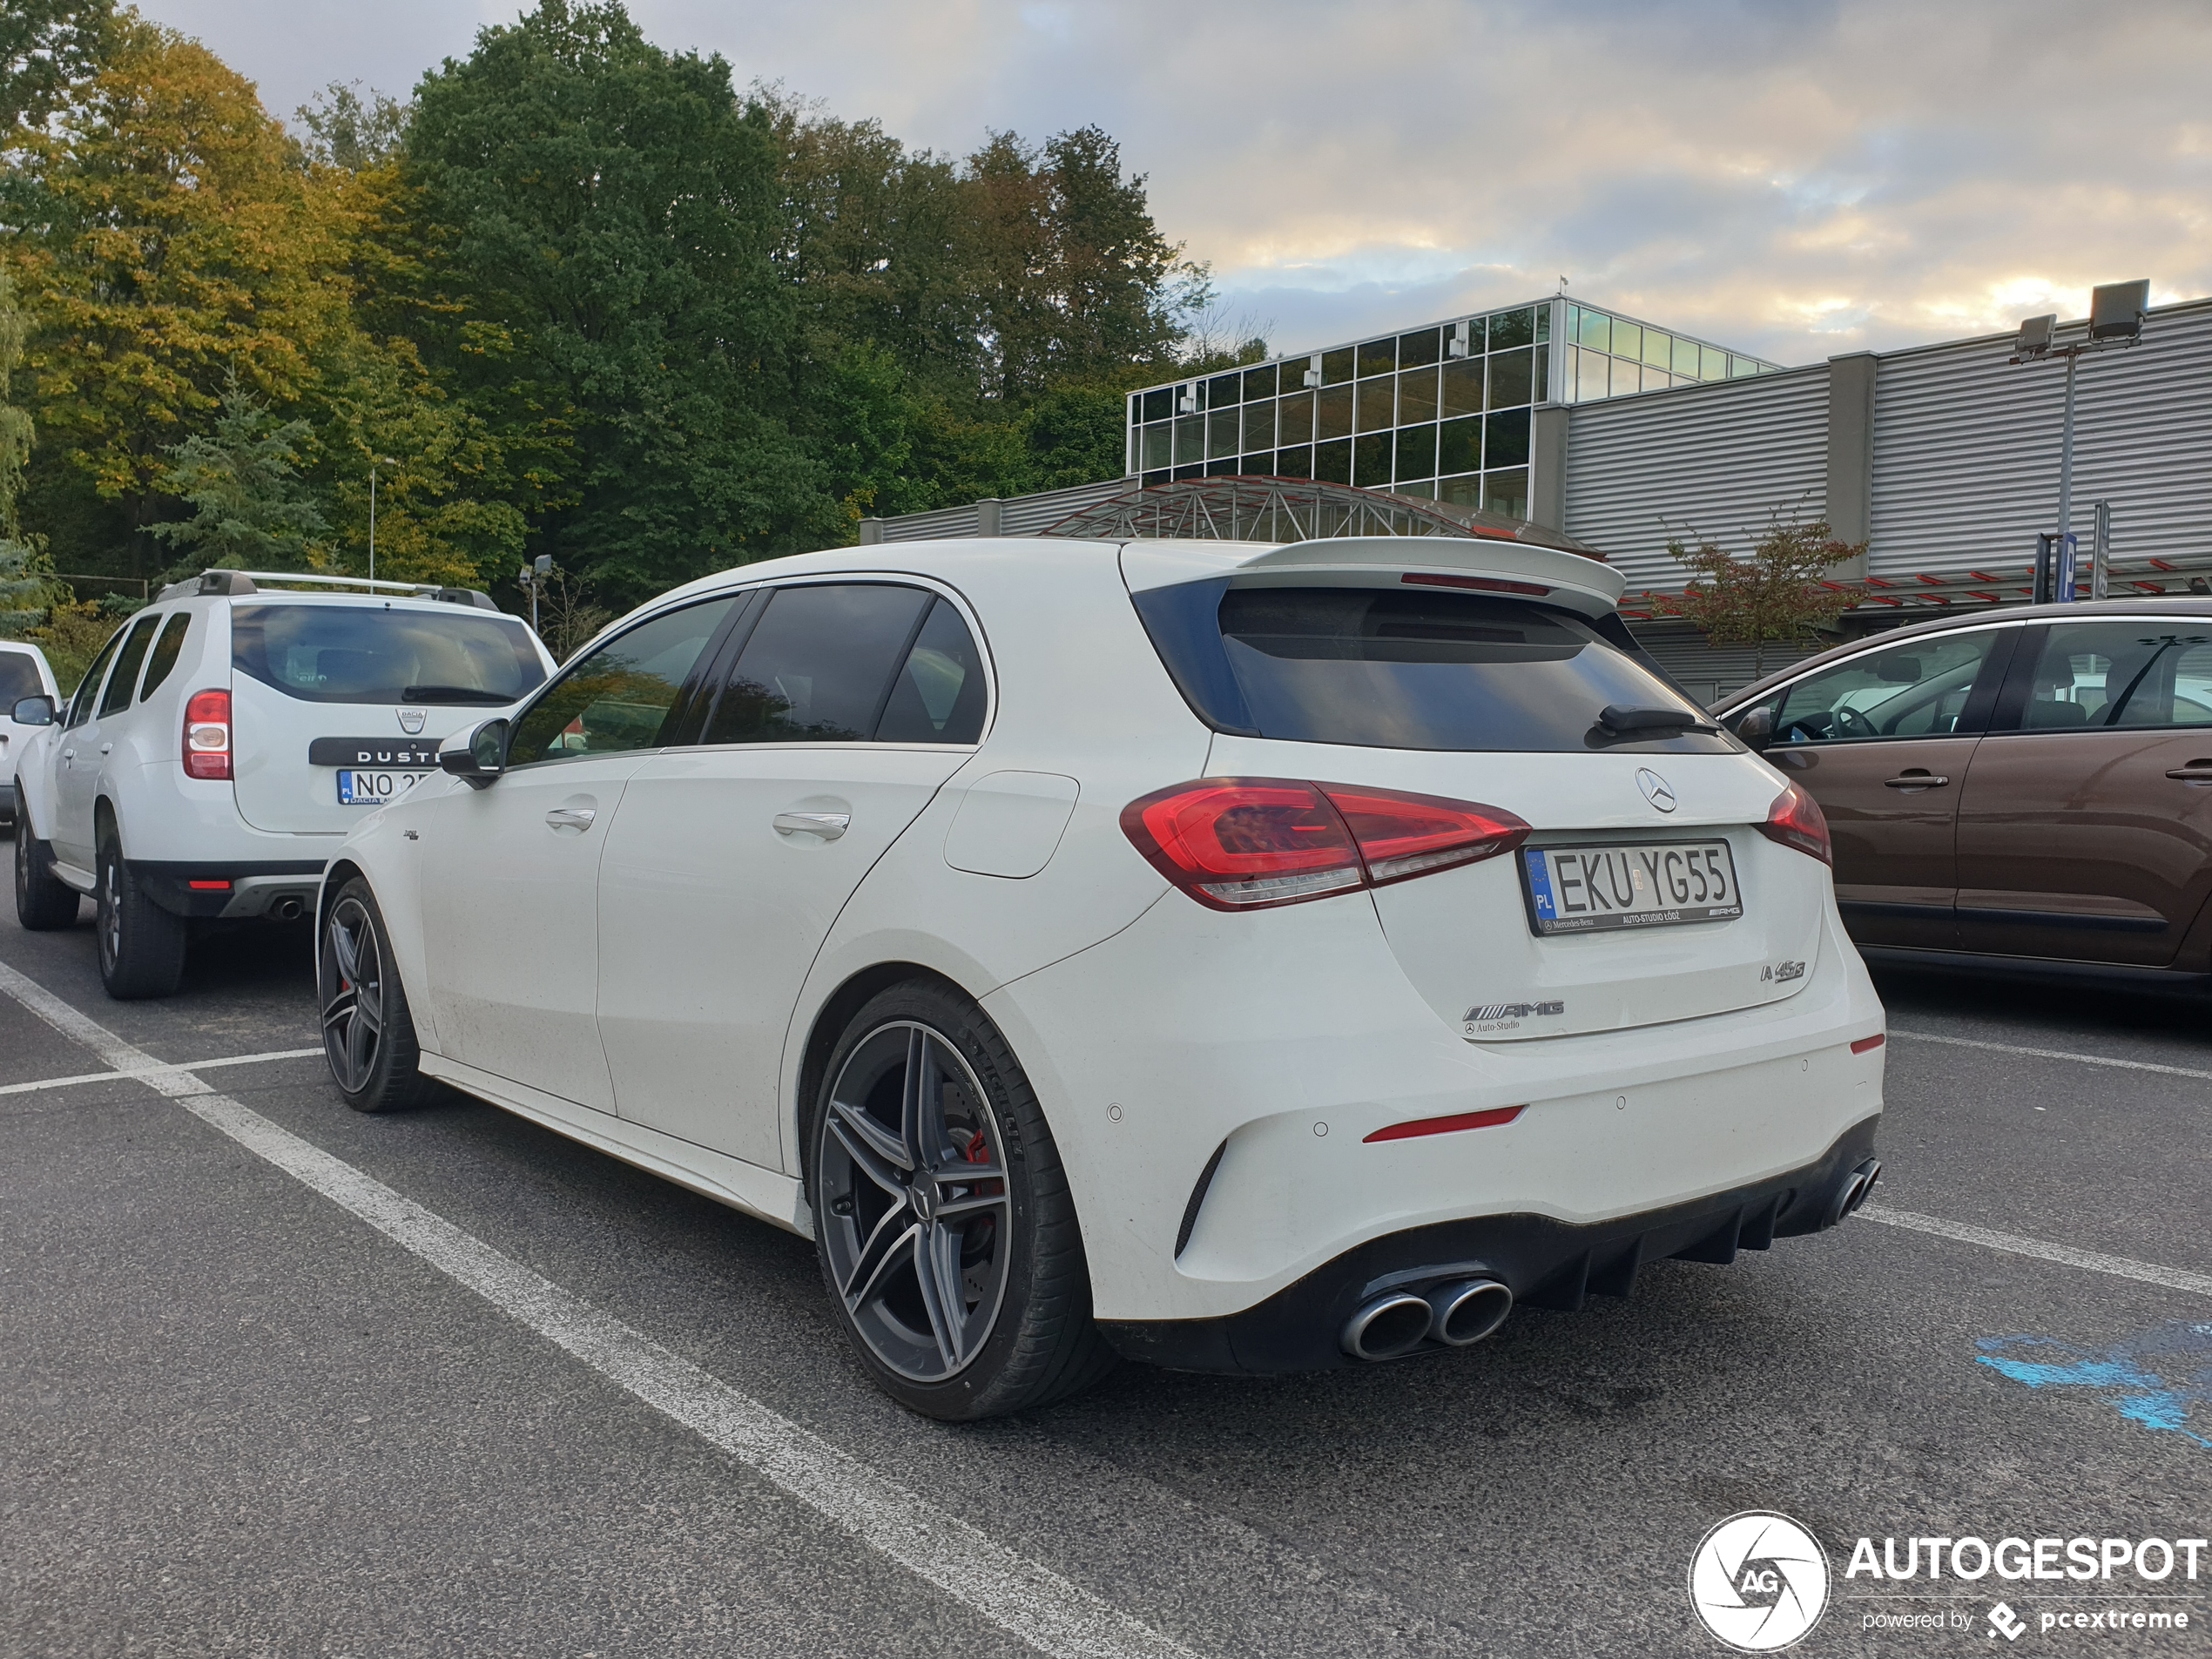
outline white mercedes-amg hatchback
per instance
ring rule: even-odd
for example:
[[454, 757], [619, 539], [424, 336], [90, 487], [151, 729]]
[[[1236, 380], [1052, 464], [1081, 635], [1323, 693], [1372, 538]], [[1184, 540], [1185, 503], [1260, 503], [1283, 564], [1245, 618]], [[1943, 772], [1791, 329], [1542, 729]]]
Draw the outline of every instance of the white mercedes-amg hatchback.
[[436, 778], [356, 826], [324, 877], [317, 933], [326, 1045], [340, 1090], [362, 1110], [406, 1105], [436, 1078], [814, 1240], [833, 1303], [864, 1366], [899, 1400], [940, 1418], [981, 1418], [1068, 1393], [1123, 1355], [1184, 1368], [1270, 1372], [1461, 1347], [1493, 1332], [1514, 1304], [1574, 1309], [1590, 1293], [1625, 1295], [1655, 1258], [1719, 1262], [1847, 1216], [1877, 1177], [1884, 1013], [1838, 920], [1819, 809], [1667, 684], [1614, 614], [1622, 578], [1595, 560], [1491, 540], [1390, 537], [1266, 544], [1004, 539], [854, 548], [751, 565], [689, 584], [617, 624], [520, 709], [453, 738]]

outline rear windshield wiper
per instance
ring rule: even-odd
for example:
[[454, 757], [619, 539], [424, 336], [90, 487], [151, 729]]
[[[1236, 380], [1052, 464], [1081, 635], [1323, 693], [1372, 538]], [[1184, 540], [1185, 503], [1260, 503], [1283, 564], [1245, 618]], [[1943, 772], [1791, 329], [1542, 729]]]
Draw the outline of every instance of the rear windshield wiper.
[[497, 706], [516, 700], [515, 697], [479, 688], [452, 685], [428, 685], [404, 686], [401, 696], [402, 701], [442, 704], [475, 704]]
[[1677, 707], [1607, 705], [1598, 716], [1598, 723], [1610, 732], [1623, 735], [1649, 732], [1667, 733], [1691, 731], [1713, 732], [1718, 728], [1702, 720], [1695, 712]]

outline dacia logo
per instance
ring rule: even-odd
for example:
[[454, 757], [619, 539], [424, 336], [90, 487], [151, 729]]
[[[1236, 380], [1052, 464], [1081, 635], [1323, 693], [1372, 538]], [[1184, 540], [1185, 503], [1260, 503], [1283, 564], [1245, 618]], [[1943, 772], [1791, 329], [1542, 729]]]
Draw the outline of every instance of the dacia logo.
[[1564, 1014], [1563, 1000], [1541, 1002], [1494, 1003], [1472, 1007], [1464, 1017], [1468, 1023], [1486, 1022], [1498, 1020], [1557, 1016]]

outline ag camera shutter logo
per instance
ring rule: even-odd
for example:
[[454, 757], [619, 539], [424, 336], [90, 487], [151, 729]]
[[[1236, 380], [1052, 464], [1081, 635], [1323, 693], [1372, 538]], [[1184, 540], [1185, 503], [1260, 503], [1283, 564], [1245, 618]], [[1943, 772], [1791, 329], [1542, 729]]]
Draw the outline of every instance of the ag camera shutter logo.
[[1811, 1633], [1824, 1612], [1830, 1597], [1831, 1573], [1824, 1547], [1806, 1528], [1787, 1517], [1770, 1512], [1747, 1512], [1723, 1520], [1707, 1533], [1692, 1556], [1689, 1581], [1689, 1602], [1709, 1633], [1729, 1647], [1743, 1652], [1764, 1653], [1790, 1649]]

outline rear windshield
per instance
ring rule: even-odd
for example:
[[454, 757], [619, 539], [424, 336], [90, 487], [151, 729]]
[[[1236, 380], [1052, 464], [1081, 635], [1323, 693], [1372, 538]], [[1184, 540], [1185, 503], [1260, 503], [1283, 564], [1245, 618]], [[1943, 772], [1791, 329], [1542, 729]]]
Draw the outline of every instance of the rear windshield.
[[235, 670], [298, 699], [324, 703], [413, 703], [493, 706], [516, 701], [546, 678], [523, 625], [515, 618], [464, 608], [433, 610], [354, 604], [237, 605], [233, 610], [233, 653]]
[[1527, 601], [1473, 594], [1363, 588], [1246, 587], [1211, 581], [1140, 593], [1136, 607], [1166, 664], [1196, 711], [1217, 729], [1278, 739], [1412, 750], [1549, 752], [1625, 748], [1639, 751], [1730, 752], [1736, 745], [1716, 732], [1688, 731], [1625, 739], [1598, 722], [1607, 706], [1703, 712], [1579, 616]]
[[11, 709], [14, 703], [22, 698], [44, 694], [45, 690], [33, 658], [26, 652], [0, 651], [0, 715]]

